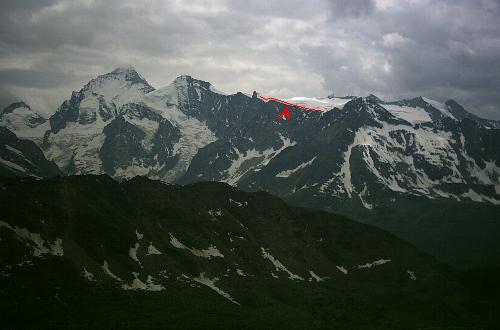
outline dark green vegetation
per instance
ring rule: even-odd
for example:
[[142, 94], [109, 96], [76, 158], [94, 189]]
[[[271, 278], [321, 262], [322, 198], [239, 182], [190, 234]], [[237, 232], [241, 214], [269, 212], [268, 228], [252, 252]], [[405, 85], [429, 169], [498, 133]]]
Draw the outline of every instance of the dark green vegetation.
[[[70, 328], [74, 327], [121, 328], [151, 327], [158, 328], [273, 328], [396, 329], [448, 329], [452, 326], [495, 329], [498, 324], [498, 292], [489, 293], [477, 280], [495, 287], [496, 278], [481, 271], [460, 276], [412, 246], [381, 230], [324, 212], [292, 207], [267, 193], [245, 193], [221, 183], [199, 183], [182, 187], [139, 178], [118, 183], [105, 176], [76, 176], [39, 181], [25, 178], [0, 178], [0, 322], [3, 328]], [[213, 280], [214, 287], [226, 293], [226, 297], [205, 285], [207, 279]], [[136, 290], [124, 290], [128, 287], [143, 288]], [[346, 268], [345, 275], [337, 266]]]
[[[490, 267], [500, 265], [500, 207], [496, 205], [466, 201], [459, 202], [447, 199], [430, 200], [416, 197], [409, 197], [399, 201], [397, 205], [389, 202], [382, 203], [366, 217], [359, 216], [364, 212], [355, 212], [359, 215], [355, 219], [364, 219], [364, 223], [372, 224], [393, 233], [407, 241], [414, 243], [420, 249], [433, 255], [458, 269], [469, 269], [479, 267]], [[347, 212], [345, 214], [352, 218], [355, 213]]]

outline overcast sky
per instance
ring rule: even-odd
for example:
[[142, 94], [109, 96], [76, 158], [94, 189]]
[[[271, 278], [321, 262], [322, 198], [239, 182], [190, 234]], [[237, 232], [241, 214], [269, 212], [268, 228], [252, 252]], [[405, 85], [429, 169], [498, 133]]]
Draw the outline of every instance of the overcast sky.
[[90, 79], [125, 64], [131, 64], [155, 87], [165, 86], [178, 75], [185, 74], [210, 82], [220, 90], [229, 92], [257, 90], [265, 95], [282, 97], [299, 96], [325, 96], [333, 92], [337, 95], [366, 95], [373, 93], [386, 100], [422, 95], [442, 101], [452, 98], [483, 117], [500, 119], [500, 0], [277, 0], [250, 1], [210, 0], [9, 0], [0, 2], [0, 107], [15, 99], [21, 99], [48, 113], [53, 112], [63, 100], [69, 97], [72, 90], [78, 90]]

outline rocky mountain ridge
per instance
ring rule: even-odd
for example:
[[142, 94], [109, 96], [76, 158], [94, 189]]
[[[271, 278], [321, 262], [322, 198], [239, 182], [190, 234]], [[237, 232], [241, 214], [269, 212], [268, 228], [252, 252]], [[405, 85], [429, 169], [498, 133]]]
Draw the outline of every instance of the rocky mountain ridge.
[[[278, 120], [284, 105], [274, 101], [264, 102], [255, 92], [252, 96], [241, 93], [229, 95], [219, 92], [209, 83], [185, 75], [177, 78], [170, 85], [156, 90], [131, 67], [117, 69], [94, 79], [64, 102], [48, 121], [35, 119], [35, 127], [30, 127], [29, 107], [19, 106], [23, 113], [10, 110], [0, 116], [0, 122], [20, 137], [30, 139], [39, 145], [47, 159], [55, 162], [65, 175], [106, 174], [121, 180], [141, 175], [167, 182], [186, 184], [201, 181], [220, 181], [250, 191], [264, 190], [294, 203], [346, 214], [357, 220], [374, 223], [418, 244], [419, 240], [398, 230], [397, 225], [373, 219], [373, 215], [396, 209], [410, 200], [421, 200], [479, 204], [491, 209], [486, 218], [492, 220], [500, 202], [500, 130], [497, 122], [474, 116], [454, 101], [441, 103], [421, 97], [400, 101], [386, 102], [373, 95], [366, 97], [340, 97], [316, 98], [298, 97], [288, 100], [304, 106], [320, 106], [329, 111], [320, 114], [291, 108], [292, 121]], [[474, 226], [472, 219], [465, 219], [469, 226]], [[433, 248], [433, 253], [438, 253], [444, 249]]]

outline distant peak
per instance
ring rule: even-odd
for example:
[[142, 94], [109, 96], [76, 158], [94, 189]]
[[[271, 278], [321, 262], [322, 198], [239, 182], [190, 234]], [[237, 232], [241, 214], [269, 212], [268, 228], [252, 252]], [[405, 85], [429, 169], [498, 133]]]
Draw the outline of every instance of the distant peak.
[[192, 76], [183, 74], [179, 76], [174, 80], [174, 84], [179, 85], [181, 84], [197, 88], [201, 88], [207, 90], [212, 90], [216, 92], [213, 88], [211, 84], [209, 82], [194, 78]]
[[146, 80], [142, 75], [138, 73], [132, 65], [126, 65], [115, 68], [113, 71], [99, 76], [89, 82], [84, 88], [90, 88], [97, 83], [97, 84], [101, 84], [111, 79], [122, 79], [131, 84], [137, 84], [142, 86], [144, 91], [147, 92], [154, 90], [154, 89]]
[[448, 105], [458, 105], [460, 104], [456, 101], [452, 99], [450, 99], [446, 101], [445, 104]]
[[376, 103], [381, 103], [383, 102], [380, 98], [373, 94], [370, 94], [365, 98], [369, 101]]
[[184, 74], [179, 76], [174, 79], [174, 82], [181, 82], [193, 80], [193, 78], [189, 75]]
[[134, 72], [137, 73], [136, 69], [131, 65], [124, 65], [126, 66], [121, 66], [114, 69], [111, 73], [115, 74], [124, 73], [130, 73]]
[[16, 102], [12, 103], [3, 109], [0, 113], [1, 114], [5, 114], [10, 113], [19, 108], [26, 108], [30, 110], [31, 110], [30, 106], [25, 103], [26, 102], [20, 101], [18, 102]]

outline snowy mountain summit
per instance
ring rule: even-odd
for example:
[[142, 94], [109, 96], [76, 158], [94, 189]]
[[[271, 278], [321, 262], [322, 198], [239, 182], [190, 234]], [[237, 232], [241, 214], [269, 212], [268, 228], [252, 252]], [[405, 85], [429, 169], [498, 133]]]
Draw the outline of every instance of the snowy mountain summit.
[[[0, 116], [4, 139], [0, 145], [0, 170], [4, 175], [46, 177], [58, 175], [106, 174], [118, 180], [141, 176], [164, 181], [185, 184], [200, 181], [220, 181], [250, 191], [267, 191], [293, 204], [342, 213], [356, 220], [381, 227], [454, 264], [477, 264], [479, 255], [485, 260], [499, 252], [498, 235], [500, 228], [489, 220], [498, 218], [500, 199], [500, 126], [498, 122], [477, 117], [453, 100], [441, 103], [423, 97], [387, 102], [374, 95], [366, 96], [293, 97], [287, 101], [298, 105], [324, 109], [321, 113], [290, 108], [292, 121], [278, 120], [285, 105], [272, 101], [263, 101], [256, 92], [250, 95], [239, 93], [227, 95], [218, 91], [209, 83], [186, 75], [180, 76], [166, 86], [155, 89], [133, 67], [125, 67], [97, 77], [75, 92], [47, 119], [32, 105], [17, 102], [3, 110]], [[475, 249], [463, 243], [477, 241], [479, 236], [483, 244]]]

